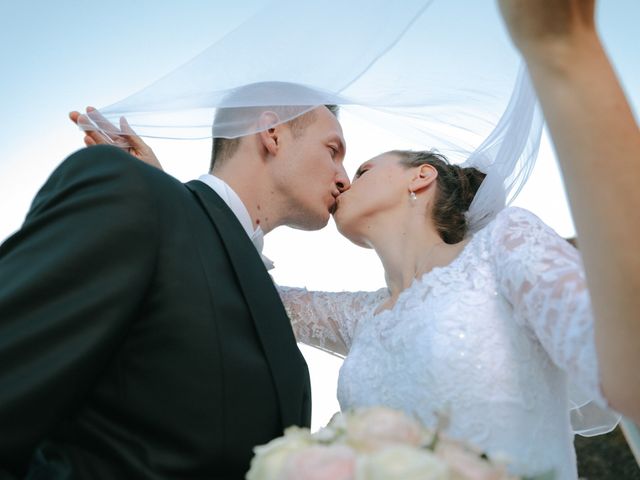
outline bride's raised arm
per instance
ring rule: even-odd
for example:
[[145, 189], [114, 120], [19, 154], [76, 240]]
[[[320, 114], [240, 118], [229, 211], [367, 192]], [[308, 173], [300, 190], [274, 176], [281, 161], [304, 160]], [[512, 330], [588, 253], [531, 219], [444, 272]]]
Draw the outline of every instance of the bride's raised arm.
[[629, 369], [624, 366], [640, 365], [640, 254], [638, 249], [640, 194], [637, 184], [640, 177], [640, 131], [624, 93], [597, 34], [594, 15], [595, 0], [498, 0], [514, 42], [524, 56], [543, 110], [554, 144], [562, 171], [575, 223], [595, 315], [595, 338], [602, 375], [602, 387], [611, 403], [619, 410], [640, 422], [640, 376], [638, 368]]
[[386, 287], [374, 292], [332, 292], [310, 291], [304, 288], [278, 287], [278, 291], [284, 304], [291, 321], [292, 327], [297, 340], [303, 343], [343, 357], [348, 353], [358, 320], [371, 314], [375, 309], [388, 295]]

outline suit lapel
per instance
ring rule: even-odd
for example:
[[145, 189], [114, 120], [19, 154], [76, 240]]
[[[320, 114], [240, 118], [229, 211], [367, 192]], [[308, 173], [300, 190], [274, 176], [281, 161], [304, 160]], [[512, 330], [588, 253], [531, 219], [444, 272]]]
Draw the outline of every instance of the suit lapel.
[[[193, 193], [206, 212], [222, 240], [235, 271], [239, 283], [250, 311], [274, 381], [280, 405], [283, 428], [307, 420], [308, 412], [302, 412], [303, 397], [309, 387], [308, 370], [296, 343], [289, 321], [272, 280], [262, 262], [261, 258], [236, 217], [226, 204], [210, 187], [199, 181], [192, 181], [186, 185]], [[301, 373], [304, 378], [300, 381], [295, 378]], [[297, 363], [301, 364], [302, 369], [293, 367]]]

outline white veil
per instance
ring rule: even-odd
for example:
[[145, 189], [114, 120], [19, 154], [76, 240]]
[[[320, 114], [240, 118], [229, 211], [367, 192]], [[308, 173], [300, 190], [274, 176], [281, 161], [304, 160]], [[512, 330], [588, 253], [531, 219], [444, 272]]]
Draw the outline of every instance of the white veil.
[[[283, 123], [319, 105], [337, 104], [406, 138], [411, 137], [427, 149], [436, 148], [454, 162], [477, 167], [487, 175], [468, 212], [471, 233], [480, 229], [515, 197], [529, 177], [537, 155], [543, 120], [530, 80], [508, 38], [494, 0], [405, 0], [396, 3], [389, 0], [280, 0], [267, 3], [265, 7], [194, 58], [141, 91], [98, 111], [114, 124], [124, 115], [135, 131], [143, 137], [189, 139], [244, 136], [268, 127], [257, 123], [258, 114], [266, 109], [275, 110]], [[618, 422], [587, 413], [579, 415], [582, 431], [606, 431]], [[100, 124], [84, 124], [84, 129], [102, 129]], [[220, 115], [229, 108], [240, 115]], [[585, 405], [584, 398], [574, 402], [575, 406]]]

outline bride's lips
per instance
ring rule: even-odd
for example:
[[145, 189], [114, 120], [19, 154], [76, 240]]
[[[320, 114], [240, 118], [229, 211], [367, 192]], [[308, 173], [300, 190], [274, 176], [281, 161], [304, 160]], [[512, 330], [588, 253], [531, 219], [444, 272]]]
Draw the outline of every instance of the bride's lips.
[[334, 202], [330, 209], [331, 215], [335, 215], [339, 207], [339, 204], [341, 197], [344, 194], [341, 194], [336, 197]]

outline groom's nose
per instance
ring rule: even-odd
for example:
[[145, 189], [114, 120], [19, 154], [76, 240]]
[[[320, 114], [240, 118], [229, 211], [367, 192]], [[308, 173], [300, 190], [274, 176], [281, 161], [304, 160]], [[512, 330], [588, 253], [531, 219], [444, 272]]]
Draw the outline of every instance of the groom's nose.
[[350, 181], [345, 169], [341, 163], [339, 166], [339, 170], [337, 175], [335, 184], [340, 193], [342, 193], [350, 188]]

